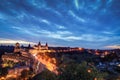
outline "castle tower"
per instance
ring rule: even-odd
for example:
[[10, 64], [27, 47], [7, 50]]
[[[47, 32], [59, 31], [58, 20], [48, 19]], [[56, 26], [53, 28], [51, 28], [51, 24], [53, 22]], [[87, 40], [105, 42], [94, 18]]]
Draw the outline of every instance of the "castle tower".
[[20, 44], [18, 43], [15, 44], [14, 53], [20, 53], [21, 48], [20, 50]]
[[29, 50], [31, 47], [30, 43], [28, 46]]
[[48, 51], [48, 46], [47, 42], [45, 46], [46, 48]]
[[39, 51], [41, 48], [41, 43], [39, 41], [38, 46]]

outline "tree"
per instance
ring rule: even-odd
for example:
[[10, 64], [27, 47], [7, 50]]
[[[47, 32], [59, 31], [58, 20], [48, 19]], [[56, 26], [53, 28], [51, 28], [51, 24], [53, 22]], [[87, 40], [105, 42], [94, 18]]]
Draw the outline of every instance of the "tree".
[[23, 70], [21, 73], [21, 78], [25, 79], [23, 78], [29, 78], [29, 71], [27, 70]]
[[57, 80], [57, 76], [53, 73], [47, 70], [44, 70], [43, 72], [39, 74], [32, 78], [34, 79], [31, 80]]
[[60, 70], [61, 74], [57, 77], [59, 77], [58, 80], [94, 80], [96, 78], [98, 80], [103, 80], [104, 74], [100, 73], [94, 66], [88, 66], [86, 62], [82, 62], [81, 64], [74, 63], [68, 64], [65, 65], [64, 63], [64, 65], [60, 67]]
[[1, 76], [6, 76], [8, 73], [8, 68], [6, 67], [4, 68], [2, 68], [0, 69], [1, 73], [0, 71], [1, 75], [0, 73]]

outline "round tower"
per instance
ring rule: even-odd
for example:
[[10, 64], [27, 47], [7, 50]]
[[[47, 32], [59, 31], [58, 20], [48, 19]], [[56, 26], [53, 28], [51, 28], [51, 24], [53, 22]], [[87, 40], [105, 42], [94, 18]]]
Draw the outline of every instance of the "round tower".
[[21, 48], [20, 50], [20, 44], [18, 43], [16, 43], [14, 49], [14, 53], [20, 53]]

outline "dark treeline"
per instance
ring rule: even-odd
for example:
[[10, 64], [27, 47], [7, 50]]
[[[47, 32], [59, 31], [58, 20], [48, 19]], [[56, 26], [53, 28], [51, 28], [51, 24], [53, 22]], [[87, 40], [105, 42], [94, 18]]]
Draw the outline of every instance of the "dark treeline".
[[14, 46], [5, 46], [1, 45], [0, 48], [0, 56], [6, 52], [10, 53], [13, 52], [14, 48]]

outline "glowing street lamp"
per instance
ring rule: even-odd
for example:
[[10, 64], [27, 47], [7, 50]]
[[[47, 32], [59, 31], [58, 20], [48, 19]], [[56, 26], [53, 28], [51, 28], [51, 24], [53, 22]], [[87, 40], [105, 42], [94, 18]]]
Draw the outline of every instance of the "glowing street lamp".
[[91, 70], [89, 69], [86, 71], [89, 73], [91, 73]]

